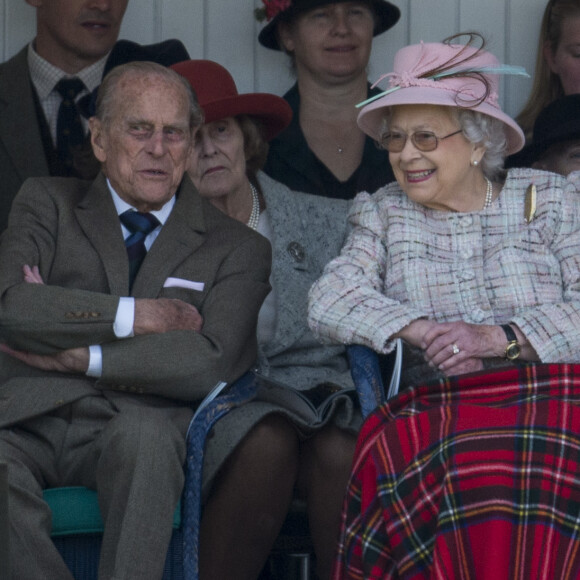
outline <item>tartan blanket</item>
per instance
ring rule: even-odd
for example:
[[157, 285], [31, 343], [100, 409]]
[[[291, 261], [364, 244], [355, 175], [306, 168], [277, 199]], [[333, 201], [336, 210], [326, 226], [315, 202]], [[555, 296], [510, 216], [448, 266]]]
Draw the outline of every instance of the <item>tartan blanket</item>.
[[532, 364], [464, 375], [406, 390], [370, 415], [359, 434], [357, 449], [343, 509], [339, 549], [333, 573], [333, 579], [425, 579], [429, 578], [511, 580], [580, 578], [580, 364]]

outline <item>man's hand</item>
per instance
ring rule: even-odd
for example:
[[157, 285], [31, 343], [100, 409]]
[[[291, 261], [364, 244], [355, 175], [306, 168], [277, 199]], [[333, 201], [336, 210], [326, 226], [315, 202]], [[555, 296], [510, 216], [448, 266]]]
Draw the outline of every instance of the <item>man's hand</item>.
[[4, 344], [0, 344], [0, 351], [5, 353], [32, 367], [42, 370], [78, 374], [85, 374], [88, 368], [89, 362], [89, 349], [86, 347], [80, 347], [66, 350], [50, 355], [44, 355], [36, 354], [24, 351], [18, 351], [11, 348]]
[[31, 267], [27, 265], [23, 266], [24, 281], [29, 283], [44, 284], [44, 282], [39, 272], [38, 266]]
[[195, 307], [181, 300], [177, 299], [158, 298], [156, 299], [135, 299], [135, 306], [134, 334], [137, 335], [161, 333], [178, 330], [192, 330], [197, 332], [201, 331], [203, 324], [203, 318]]
[[[192, 330], [197, 332], [201, 331], [203, 324], [203, 318], [195, 307], [179, 299], [156, 298], [158, 299], [135, 299], [134, 335], [138, 335], [162, 333], [177, 330]], [[44, 284], [38, 266], [23, 265], [24, 281], [29, 283]], [[19, 353], [19, 355], [36, 356], [29, 353]], [[32, 366], [37, 366], [28, 362]]]

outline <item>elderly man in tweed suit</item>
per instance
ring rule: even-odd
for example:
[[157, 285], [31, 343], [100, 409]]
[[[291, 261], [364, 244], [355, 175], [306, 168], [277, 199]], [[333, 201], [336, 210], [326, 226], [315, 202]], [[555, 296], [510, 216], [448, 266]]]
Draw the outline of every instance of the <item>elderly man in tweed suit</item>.
[[[150, 62], [126, 64], [113, 70], [104, 81], [91, 126], [92, 145], [103, 171], [93, 183], [67, 178], [40, 178], [27, 181], [17, 196], [0, 248], [0, 337], [4, 344], [0, 357], [0, 461], [9, 463], [9, 486], [12, 572], [17, 580], [64, 580], [72, 577], [50, 541], [50, 511], [42, 499], [42, 489], [50, 486], [83, 485], [97, 490], [105, 525], [99, 579], [160, 579], [171, 532], [171, 518], [182, 489], [186, 431], [195, 401], [199, 401], [218, 380], [232, 381], [250, 367], [256, 355], [255, 327], [258, 310], [269, 289], [270, 248], [266, 239], [224, 215], [200, 197], [185, 173], [192, 140], [202, 118], [191, 89], [172, 71]], [[132, 284], [129, 278], [129, 226], [121, 225], [125, 211], [154, 215], [153, 230], [142, 238], [146, 254]]]

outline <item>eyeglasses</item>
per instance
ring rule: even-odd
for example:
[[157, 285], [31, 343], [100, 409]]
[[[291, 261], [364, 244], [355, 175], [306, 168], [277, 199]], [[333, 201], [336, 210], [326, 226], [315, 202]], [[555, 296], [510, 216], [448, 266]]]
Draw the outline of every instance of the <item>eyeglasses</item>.
[[401, 132], [390, 132], [383, 135], [380, 140], [380, 145], [390, 153], [400, 153], [404, 148], [408, 138], [410, 137], [411, 141], [416, 148], [423, 152], [427, 152], [435, 150], [438, 146], [439, 142], [462, 132], [462, 128], [452, 133], [442, 137], [437, 137], [433, 132], [427, 131], [419, 131], [415, 132], [409, 136]]

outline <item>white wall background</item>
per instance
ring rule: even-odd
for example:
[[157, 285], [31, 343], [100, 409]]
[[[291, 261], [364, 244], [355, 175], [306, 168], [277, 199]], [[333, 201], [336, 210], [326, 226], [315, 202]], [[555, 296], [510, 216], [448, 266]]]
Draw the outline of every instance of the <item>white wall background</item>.
[[[192, 58], [206, 58], [214, 60], [228, 68], [234, 77], [240, 92], [261, 91], [283, 94], [292, 82], [285, 55], [260, 47], [256, 39], [261, 25], [254, 20], [253, 8], [261, 5], [260, 0], [130, 0], [120, 37], [143, 43], [154, 43], [172, 37], [180, 39], [186, 46]], [[375, 39], [368, 78], [373, 80], [383, 73], [391, 71], [393, 55], [402, 46], [423, 40], [427, 42], [438, 41], [455, 33], [474, 30], [484, 34], [488, 48], [503, 62], [525, 66], [529, 73], [533, 74], [540, 23], [546, 0], [390, 0], [401, 8], [402, 17], [393, 29]], [[0, 62], [13, 55], [35, 35], [35, 12], [24, 0], [0, 0]], [[504, 109], [513, 116], [518, 113], [526, 99], [531, 86], [531, 79], [513, 77], [503, 80], [502, 102]]]

